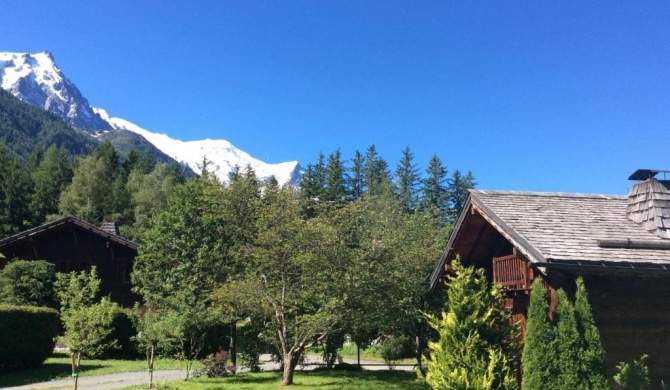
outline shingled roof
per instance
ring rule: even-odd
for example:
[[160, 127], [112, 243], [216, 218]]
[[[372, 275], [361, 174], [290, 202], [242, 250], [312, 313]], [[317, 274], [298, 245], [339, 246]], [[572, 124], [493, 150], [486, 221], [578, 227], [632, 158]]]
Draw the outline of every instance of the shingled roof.
[[[463, 248], [463, 243], [455, 242], [472, 221], [471, 215], [475, 213], [480, 216], [526, 258], [535, 264], [558, 263], [597, 265], [604, 266], [608, 264], [636, 267], [645, 265], [670, 270], [670, 250], [664, 249], [636, 249], [622, 245], [610, 245], [615, 247], [605, 247], [601, 241], [637, 242], [670, 248], [670, 240], [660, 238], [628, 218], [627, 213], [628, 198], [623, 196], [503, 191], [471, 190], [470, 195], [455, 227], [444, 254], [439, 261], [430, 282], [435, 285], [446, 262], [456, 257], [455, 247]], [[470, 240], [467, 245], [475, 246], [479, 244], [478, 240]]]

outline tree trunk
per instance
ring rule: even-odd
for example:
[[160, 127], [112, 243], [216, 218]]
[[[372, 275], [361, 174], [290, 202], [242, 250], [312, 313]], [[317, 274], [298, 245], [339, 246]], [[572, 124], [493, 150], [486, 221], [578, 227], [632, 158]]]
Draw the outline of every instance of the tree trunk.
[[231, 362], [233, 366], [237, 366], [237, 358], [236, 345], [237, 333], [236, 320], [232, 320], [234, 321], [231, 324], [231, 329], [230, 342], [229, 349]]
[[296, 364], [297, 366], [297, 361], [300, 354], [298, 353], [285, 353], [283, 356], [283, 372], [281, 385], [286, 386], [293, 385], [293, 380]]

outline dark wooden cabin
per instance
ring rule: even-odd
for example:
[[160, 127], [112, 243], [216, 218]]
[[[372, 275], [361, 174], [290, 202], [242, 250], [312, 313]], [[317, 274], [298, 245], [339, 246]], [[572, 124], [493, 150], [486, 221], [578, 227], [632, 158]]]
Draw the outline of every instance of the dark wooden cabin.
[[555, 291], [562, 287], [571, 295], [575, 289], [574, 281], [577, 276], [583, 276], [606, 354], [609, 380], [613, 374], [617, 363], [638, 358], [643, 354], [648, 354], [653, 383], [670, 380], [670, 259], [670, 187], [668, 182], [654, 180], [653, 176], [660, 171], [640, 170], [630, 178], [639, 181], [631, 190], [629, 196], [588, 195], [563, 193], [539, 193], [472, 190], [445, 249], [431, 277], [433, 289], [442, 286], [451, 261], [458, 255], [464, 264], [484, 268], [490, 281], [500, 282], [505, 289], [507, 310], [524, 331], [530, 284], [535, 277], [542, 277], [548, 285], [552, 308], [555, 304]]
[[125, 306], [130, 306], [140, 298], [131, 292], [130, 276], [134, 259], [137, 255], [138, 245], [120, 236], [115, 224], [107, 223], [100, 228], [72, 217], [66, 217], [0, 240], [0, 252], [7, 258], [0, 260], [0, 268], [4, 267], [8, 261], [15, 259], [30, 260], [45, 260], [55, 264], [57, 272], [66, 272], [88, 270], [93, 266], [97, 267], [98, 275], [101, 280], [101, 294], [105, 296], [109, 295], [112, 300]]

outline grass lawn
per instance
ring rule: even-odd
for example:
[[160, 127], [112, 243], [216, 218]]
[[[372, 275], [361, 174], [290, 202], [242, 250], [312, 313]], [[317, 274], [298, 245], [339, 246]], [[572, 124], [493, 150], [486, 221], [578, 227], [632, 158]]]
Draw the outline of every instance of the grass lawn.
[[[428, 388], [416, 380], [417, 376], [415, 372], [395, 371], [350, 371], [317, 370], [315, 371], [295, 372], [294, 385], [283, 389], [319, 390], [424, 390]], [[223, 378], [212, 379], [206, 378], [194, 378], [187, 382], [181, 381], [168, 382], [159, 385], [157, 389], [195, 390], [233, 389], [238, 390], [267, 390], [282, 389], [280, 385], [281, 377], [281, 372], [263, 372], [261, 373], [245, 373]], [[128, 389], [139, 389], [142, 387], [133, 387]]]
[[[0, 373], [0, 388], [12, 386], [17, 386], [32, 383], [70, 377], [71, 373], [71, 361], [69, 355], [63, 354], [53, 354], [41, 367], [30, 369]], [[146, 360], [92, 360], [81, 358], [81, 376], [100, 375], [121, 372], [142, 371], [147, 369]], [[165, 359], [157, 358], [154, 363], [155, 370], [165, 370], [180, 369], [184, 367], [184, 363], [173, 359]], [[194, 368], [202, 367], [197, 360], [194, 364]]]

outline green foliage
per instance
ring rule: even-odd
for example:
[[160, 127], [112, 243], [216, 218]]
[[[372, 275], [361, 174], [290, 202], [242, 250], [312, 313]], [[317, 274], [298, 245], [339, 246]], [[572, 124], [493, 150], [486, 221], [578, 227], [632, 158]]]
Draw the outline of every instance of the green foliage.
[[200, 360], [203, 366], [202, 370], [198, 370], [197, 374], [206, 376], [209, 378], [219, 378], [235, 373], [235, 367], [226, 365], [229, 358], [229, 353], [221, 348], [216, 352], [207, 356]]
[[527, 390], [540, 388], [555, 389], [581, 389], [588, 390], [609, 388], [604, 375], [604, 352], [587, 297], [587, 292], [583, 281], [580, 277], [577, 281], [577, 291], [574, 305], [570, 302], [566, 293], [561, 289], [556, 292], [557, 303], [554, 324], [548, 320], [548, 307], [542, 282], [538, 278], [534, 281], [529, 310], [524, 350], [522, 359], [524, 370], [522, 389]]
[[558, 365], [559, 357], [556, 342], [556, 331], [549, 318], [549, 306], [544, 285], [541, 278], [536, 278], [533, 283], [530, 295], [530, 302], [528, 312], [522, 359], [523, 372], [522, 383], [522, 390], [532, 390], [543, 389], [550, 390], [554, 389], [558, 390], [555, 379], [559, 376], [560, 369]]
[[31, 184], [29, 175], [20, 164], [18, 158], [13, 155], [2, 142], [0, 145], [0, 238], [17, 233], [29, 226], [30, 218], [28, 207], [28, 203], [30, 198]]
[[484, 270], [463, 267], [457, 259], [451, 263], [456, 275], [449, 277], [447, 312], [442, 313], [441, 318], [429, 315], [428, 319], [431, 325], [439, 334], [439, 341], [428, 343], [431, 353], [427, 363], [426, 383], [433, 389], [514, 389], [518, 387], [512, 370], [508, 364], [504, 347], [510, 344], [503, 342], [515, 336], [509, 327], [508, 318], [502, 310], [502, 295], [497, 287], [489, 289]]
[[625, 390], [646, 390], [650, 384], [648, 369], [646, 363], [647, 355], [642, 355], [639, 360], [634, 360], [630, 363], [624, 362], [620, 362], [617, 366], [618, 373], [614, 377], [615, 382], [621, 386]]
[[431, 212], [439, 215], [443, 222], [447, 220], [448, 203], [447, 172], [440, 159], [437, 155], [433, 155], [426, 170], [427, 176], [422, 180], [421, 193], [422, 191], [421, 208], [424, 212]]
[[5, 268], [0, 271], [0, 303], [11, 305], [26, 306], [40, 306], [55, 307], [56, 303], [53, 291], [56, 275], [55, 266], [48, 262], [40, 260], [34, 261], [16, 260], [8, 263]]
[[398, 336], [392, 336], [383, 340], [379, 348], [382, 357], [387, 364], [391, 366], [403, 358], [412, 357], [413, 353], [413, 348], [412, 341], [407, 335], [400, 335]]
[[419, 170], [414, 162], [414, 155], [408, 146], [403, 150], [403, 154], [401, 160], [396, 166], [396, 190], [400, 202], [404, 207], [406, 211], [411, 212], [415, 210], [417, 201], [417, 195], [416, 193], [419, 180]]
[[12, 369], [35, 367], [40, 365], [53, 352], [54, 340], [58, 331], [58, 312], [50, 308], [46, 308], [0, 305], [0, 372]]
[[463, 176], [457, 168], [452, 174], [451, 178], [448, 180], [447, 195], [448, 206], [447, 215], [447, 220], [451, 223], [455, 223], [459, 215], [465, 204], [469, 193], [468, 189], [474, 189], [477, 183], [471, 172], [469, 171]]
[[579, 382], [584, 383], [583, 388], [591, 390], [605, 390], [610, 388], [605, 377], [605, 353], [600, 338], [599, 332], [596, 326], [588, 299], [588, 294], [582, 277], [576, 279], [576, 291], [574, 307], [577, 326], [581, 341], [579, 356], [580, 371], [584, 374]]
[[64, 148], [72, 155], [77, 155], [89, 153], [98, 145], [98, 141], [85, 133], [74, 129], [57, 116], [38, 107], [34, 107], [21, 101], [4, 90], [0, 89], [0, 142], [6, 143], [9, 149], [18, 156], [25, 158], [36, 148], [43, 150], [54, 144], [57, 148]]
[[34, 191], [31, 198], [30, 207], [33, 220], [38, 224], [43, 222], [47, 216], [58, 212], [59, 201], [62, 191], [70, 184], [73, 175], [72, 164], [68, 153], [64, 148], [59, 149], [52, 145], [47, 150], [42, 160], [37, 167], [32, 173], [32, 178], [34, 185]]
[[100, 286], [100, 280], [97, 276], [97, 269], [95, 266], [88, 272], [73, 272], [68, 274], [58, 273], [56, 277], [55, 287], [56, 295], [59, 301], [62, 313], [93, 305], [97, 297]]

